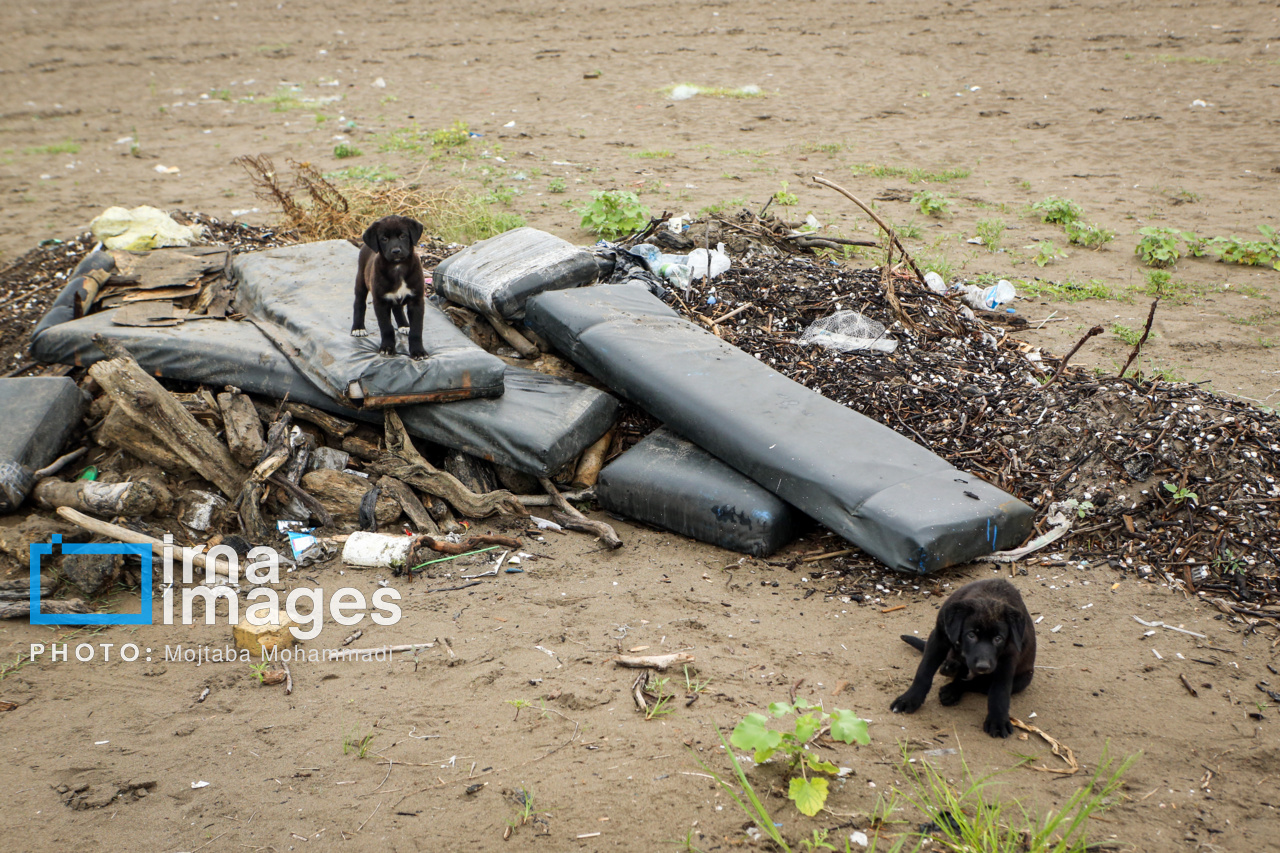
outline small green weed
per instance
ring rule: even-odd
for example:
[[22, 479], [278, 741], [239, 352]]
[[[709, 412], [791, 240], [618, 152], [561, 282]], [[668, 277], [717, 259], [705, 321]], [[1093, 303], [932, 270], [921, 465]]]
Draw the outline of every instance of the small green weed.
[[969, 177], [972, 171], [966, 168], [955, 168], [931, 171], [918, 167], [903, 167], [880, 164], [864, 164], [850, 165], [850, 170], [856, 175], [867, 175], [880, 178], [895, 177], [902, 177], [913, 183], [945, 183]]
[[1070, 243], [1090, 248], [1099, 248], [1115, 239], [1116, 233], [1096, 224], [1086, 224], [1079, 221], [1064, 224], [1064, 230]]
[[377, 166], [353, 166], [330, 172], [324, 173], [323, 177], [328, 180], [346, 183], [378, 183], [399, 180], [400, 176], [382, 164]]
[[670, 159], [675, 156], [670, 150], [664, 149], [658, 150], [643, 150], [632, 154], [632, 158], [645, 159]]
[[729, 741], [736, 748], [754, 750], [754, 760], [758, 765], [780, 751], [785, 757], [791, 777], [787, 796], [804, 815], [813, 816], [824, 806], [828, 793], [828, 782], [824, 775], [835, 775], [840, 768], [820, 758], [807, 747], [829, 721], [831, 738], [847, 744], [859, 743], [864, 745], [870, 743], [866, 722], [850, 711], [838, 709], [830, 715], [801, 697], [792, 703], [780, 702], [770, 703], [768, 710], [775, 719], [797, 714], [791, 731], [779, 731], [768, 728], [769, 717], [758, 713], [748, 714], [735, 728]]
[[333, 150], [334, 156], [339, 159], [344, 159], [361, 156], [362, 152], [353, 145], [343, 142], [335, 146]]
[[1171, 499], [1174, 503], [1180, 505], [1188, 501], [1194, 504], [1198, 504], [1198, 495], [1193, 491], [1183, 486], [1167, 482], [1163, 484], [1163, 488], [1170, 493]]
[[1042, 268], [1053, 261], [1066, 258], [1066, 253], [1058, 249], [1052, 240], [1042, 240], [1033, 245], [1037, 249], [1036, 254], [1032, 259], [1033, 263]]
[[71, 140], [67, 140], [40, 146], [26, 147], [23, 152], [28, 155], [76, 154], [80, 152], [81, 148], [80, 144]]
[[216, 88], [218, 89], [213, 89], [208, 93], [211, 99], [227, 102], [231, 101], [232, 95], [230, 89], [224, 88]]
[[1003, 219], [996, 218], [978, 220], [976, 224], [976, 235], [990, 252], [996, 252], [1000, 247], [1004, 232], [1007, 226]]
[[354, 751], [359, 759], [364, 759], [376, 734], [372, 731], [362, 734], [358, 729], [354, 729], [344, 737], [342, 744], [343, 756]]
[[250, 665], [251, 675], [259, 684], [263, 683], [268, 667], [268, 663], [264, 661], [259, 663]]
[[378, 136], [377, 140], [379, 153], [387, 153], [422, 154], [426, 152], [426, 148], [429, 138], [415, 122], [411, 127], [401, 128], [396, 128]]
[[793, 206], [797, 204], [799, 200], [796, 194], [789, 192], [788, 187], [789, 185], [787, 181], [781, 181], [781, 189], [773, 194], [773, 198], [776, 203], [783, 206]]
[[515, 714], [513, 721], [518, 719], [519, 714], [522, 709], [532, 706], [528, 700], [522, 699], [515, 699], [505, 700], [505, 703], [511, 705], [515, 708]]
[[930, 216], [941, 216], [949, 212], [950, 201], [944, 195], [928, 190], [914, 193], [911, 202], [922, 214]]
[[1053, 195], [1031, 205], [1031, 209], [1040, 215], [1042, 222], [1064, 225], [1075, 222], [1080, 219], [1083, 214], [1082, 207], [1072, 200], [1054, 196]]
[[914, 219], [905, 223], [901, 223], [895, 227], [895, 233], [899, 238], [910, 239], [919, 239], [923, 236], [923, 231], [920, 225], [916, 223]]
[[1180, 258], [1179, 243], [1180, 233], [1173, 228], [1159, 227], [1145, 227], [1138, 230], [1140, 237], [1134, 253], [1138, 254], [1146, 265], [1156, 267], [1167, 267], [1173, 265]]
[[800, 149], [801, 153], [807, 154], [814, 153], [824, 153], [830, 155], [834, 155], [843, 151], [848, 147], [846, 143], [816, 143], [809, 142], [801, 144]]
[[562, 193], [566, 192], [566, 182], [564, 178], [557, 177], [552, 179], [548, 182], [547, 191], [551, 193]]
[[468, 123], [456, 119], [451, 125], [432, 131], [430, 135], [431, 144], [437, 148], [450, 149], [460, 147], [470, 143], [470, 129]]
[[591, 203], [577, 210], [581, 215], [580, 226], [608, 240], [613, 240], [641, 229], [648, 223], [652, 212], [641, 203], [634, 192], [619, 190], [593, 192]]
[[[1120, 323], [1113, 323], [1111, 327], [1111, 332], [1118, 338], [1128, 345], [1132, 346], [1136, 346], [1141, 339], [1143, 331]], [[1150, 337], [1155, 337], [1154, 333]]]
[[1087, 838], [1090, 820], [1116, 803], [1123, 776], [1140, 756], [1130, 756], [1117, 764], [1104, 752], [1093, 777], [1068, 798], [1063, 806], [1042, 818], [1035, 817], [1016, 799], [1007, 801], [994, 795], [996, 773], [974, 779], [967, 766], [964, 770], [964, 790], [953, 787], [940, 772], [925, 760], [904, 760], [902, 767], [912, 790], [900, 792], [903, 798], [928, 819], [928, 829], [908, 833], [917, 843], [916, 850], [932, 842], [953, 853], [1083, 853], [1097, 848]]
[[1091, 279], [1085, 283], [1072, 280], [1066, 280], [1059, 282], [1052, 282], [1040, 280], [1033, 280], [1017, 283], [1020, 293], [1025, 297], [1035, 296], [1049, 298], [1074, 303], [1089, 299], [1111, 299], [1114, 295], [1109, 286], [1102, 279]]

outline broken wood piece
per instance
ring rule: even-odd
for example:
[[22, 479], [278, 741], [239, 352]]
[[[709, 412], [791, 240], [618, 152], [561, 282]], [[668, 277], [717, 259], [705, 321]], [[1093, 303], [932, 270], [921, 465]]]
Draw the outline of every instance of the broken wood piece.
[[378, 481], [377, 485], [387, 495], [398, 503], [405, 515], [409, 517], [419, 533], [435, 536], [440, 534], [439, 528], [430, 514], [410, 487], [401, 481], [389, 476], [383, 476]]
[[112, 404], [96, 431], [94, 440], [101, 446], [121, 450], [140, 460], [152, 463], [173, 474], [181, 474], [192, 469], [183, 459], [157, 440], [150, 430], [129, 417], [123, 408]]
[[118, 409], [133, 422], [148, 429], [155, 438], [229, 498], [237, 498], [247, 473], [226, 448], [156, 381], [141, 368], [129, 352], [120, 344], [102, 335], [94, 335], [94, 342], [107, 358], [90, 366], [89, 373], [113, 400], [113, 412]]
[[610, 428], [604, 435], [582, 452], [572, 484], [579, 488], [587, 488], [595, 486], [609, 450], [614, 436], [614, 429]]
[[456, 477], [467, 489], [478, 494], [486, 494], [500, 488], [496, 472], [490, 462], [459, 450], [449, 450], [442, 461], [444, 470]]
[[256, 465], [261, 458], [266, 446], [261, 421], [251, 399], [237, 389], [229, 387], [227, 391], [217, 395], [217, 403], [222, 414], [226, 440], [232, 455], [243, 465], [251, 468]]
[[310, 423], [319, 428], [334, 443], [338, 443], [356, 429], [356, 423], [331, 414], [310, 405], [286, 400], [281, 406], [275, 406], [262, 402], [255, 402], [254, 404], [260, 418], [267, 423], [274, 421], [278, 411], [288, 412], [294, 420]]
[[[56, 509], [57, 514], [68, 521], [90, 532], [124, 543], [145, 544], [150, 546], [155, 556], [163, 559], [165, 555], [165, 543], [161, 540], [103, 520], [88, 516], [72, 508], [63, 506]], [[192, 566], [203, 569], [207, 564], [204, 554], [192, 554]], [[175, 558], [179, 558], [181, 546], [175, 543], [171, 546]], [[226, 582], [227, 578], [224, 574], [216, 574], [218, 582]], [[175, 560], [175, 565], [183, 563], [184, 557]], [[202, 576], [195, 579], [202, 580]]]
[[812, 563], [838, 557], [845, 556], [855, 553], [855, 549], [844, 549], [842, 550], [834, 551], [817, 555], [814, 555], [802, 558], [801, 563]]
[[311, 516], [322, 526], [330, 526], [334, 525], [334, 519], [324, 504], [306, 491], [302, 487], [282, 478], [277, 474], [273, 474], [268, 478], [268, 482], [285, 490], [305, 507]]
[[641, 656], [617, 655], [609, 659], [618, 665], [629, 668], [651, 668], [662, 672], [674, 665], [693, 663], [695, 659], [692, 654], [682, 652], [662, 655], [647, 655]]
[[553, 520], [567, 528], [583, 532], [594, 533], [611, 550], [621, 547], [623, 543], [611, 526], [605, 522], [589, 519], [566, 500], [548, 478], [542, 477], [540, 482], [544, 489], [553, 499], [556, 505], [560, 507], [560, 512], [552, 512]]
[[33, 472], [32, 479], [38, 481], [52, 476], [60, 471], [67, 465], [84, 455], [88, 451], [88, 447], [82, 447], [61, 456], [46, 466]]
[[423, 492], [442, 498], [462, 514], [469, 517], [485, 517], [498, 513], [522, 515], [527, 514], [514, 495], [504, 490], [498, 490], [482, 495], [468, 490], [453, 474], [437, 469], [418, 453], [394, 408], [387, 408], [385, 412], [386, 440], [387, 450], [379, 453], [366, 467], [372, 473], [391, 476], [402, 481]]
[[1198, 698], [1198, 692], [1190, 683], [1184, 674], [1180, 673], [1179, 678], [1182, 684], [1192, 697]]
[[[303, 489], [317, 500], [322, 507], [336, 519], [351, 523], [358, 521], [361, 502], [373, 485], [370, 480], [359, 476], [329, 469], [318, 469], [303, 475], [301, 484]], [[390, 525], [400, 516], [401, 505], [391, 496], [380, 496], [376, 501], [374, 515], [379, 525]]]
[[529, 359], [537, 359], [540, 354], [538, 347], [518, 331], [508, 324], [500, 317], [495, 314], [486, 313], [484, 316], [498, 334], [519, 353], [522, 358]]
[[522, 544], [519, 539], [498, 534], [473, 534], [458, 542], [451, 542], [445, 539], [438, 539], [430, 535], [421, 535], [415, 538], [414, 550], [424, 547], [437, 552], [449, 555], [460, 555], [487, 545], [498, 545], [517, 550]]
[[[73, 614], [90, 612], [89, 607], [80, 599], [73, 598], [61, 600], [41, 600], [40, 610], [42, 614]], [[0, 602], [0, 619], [22, 618], [30, 615], [30, 599], [22, 601]]]
[[33, 497], [40, 506], [49, 509], [66, 506], [83, 512], [103, 515], [133, 517], [150, 515], [155, 511], [157, 500], [148, 484], [140, 482], [104, 483], [99, 481], [81, 480], [67, 482], [51, 479], [46, 479], [38, 482], [33, 491]]

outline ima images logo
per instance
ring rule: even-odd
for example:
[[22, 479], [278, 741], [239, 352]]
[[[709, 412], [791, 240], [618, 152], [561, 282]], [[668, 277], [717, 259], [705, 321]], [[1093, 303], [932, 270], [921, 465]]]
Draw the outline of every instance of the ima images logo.
[[[30, 547], [30, 623], [40, 625], [153, 625], [152, 609], [150, 605], [152, 594], [152, 564], [153, 556], [151, 546], [144, 544], [118, 543], [63, 543], [61, 535], [53, 534], [50, 543], [32, 543]], [[41, 559], [59, 552], [64, 555], [135, 555], [141, 560], [141, 612], [134, 614], [45, 614], [41, 612]]]

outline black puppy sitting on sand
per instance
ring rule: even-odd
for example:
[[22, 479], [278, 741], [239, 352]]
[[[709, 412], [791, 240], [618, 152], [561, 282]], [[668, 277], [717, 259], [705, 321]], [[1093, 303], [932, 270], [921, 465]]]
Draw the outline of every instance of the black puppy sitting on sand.
[[427, 358], [422, 339], [423, 319], [425, 307], [425, 286], [423, 270], [414, 248], [423, 231], [423, 226], [415, 220], [401, 216], [389, 216], [376, 221], [365, 230], [359, 256], [351, 336], [366, 337], [365, 322], [367, 297], [372, 294], [374, 311], [381, 335], [380, 353], [389, 356], [396, 355], [394, 321], [402, 329], [408, 327], [410, 357], [416, 359]]
[[982, 728], [993, 737], [1007, 738], [1012, 732], [1009, 714], [1011, 694], [1022, 691], [1032, 680], [1036, 654], [1036, 643], [1034, 627], [1018, 590], [1006, 580], [986, 579], [965, 585], [950, 596], [939, 610], [936, 625], [926, 642], [909, 635], [902, 635], [903, 640], [924, 652], [911, 687], [890, 705], [894, 713], [911, 713], [919, 708], [929, 692], [935, 672], [954, 679], [939, 689], [939, 700], [944, 706], [954, 705], [969, 691], [988, 694], [988, 713]]

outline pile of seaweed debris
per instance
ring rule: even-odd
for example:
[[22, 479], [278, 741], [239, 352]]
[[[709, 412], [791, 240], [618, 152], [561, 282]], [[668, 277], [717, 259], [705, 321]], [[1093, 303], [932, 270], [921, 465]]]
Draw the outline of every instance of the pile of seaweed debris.
[[[990, 481], [1039, 508], [1042, 528], [1051, 503], [1066, 501], [1075, 525], [1068, 536], [1031, 559], [1063, 565], [1065, 555], [1217, 596], [1228, 593], [1237, 612], [1272, 618], [1280, 614], [1280, 551], [1280, 417], [1271, 412], [1212, 394], [1194, 385], [1134, 374], [1106, 378], [1069, 367], [1053, 380], [1059, 359], [1025, 344], [963, 308], [956, 298], [936, 295], [910, 277], [798, 257], [749, 255], [713, 281], [697, 280], [688, 295], [672, 297], [678, 310], [796, 381], [922, 443], [960, 469]], [[812, 322], [840, 310], [853, 310], [884, 324], [898, 344], [893, 354], [874, 351], [839, 352], [796, 340]], [[875, 562], [857, 553], [833, 564], [845, 574], [873, 568]], [[831, 439], [857, 441], [854, 435]]]

